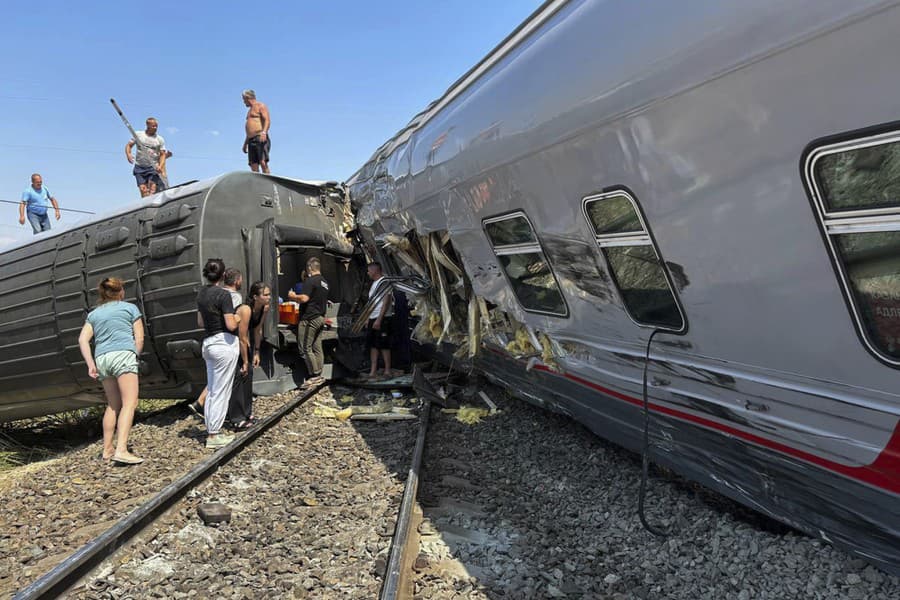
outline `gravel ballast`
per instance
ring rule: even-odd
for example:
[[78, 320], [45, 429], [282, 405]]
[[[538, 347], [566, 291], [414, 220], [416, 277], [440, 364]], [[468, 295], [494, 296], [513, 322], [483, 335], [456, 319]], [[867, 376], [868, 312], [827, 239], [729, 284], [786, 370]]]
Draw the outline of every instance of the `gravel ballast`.
[[[335, 405], [331, 391], [326, 388], [241, 451], [140, 534], [135, 541], [111, 557], [73, 589], [67, 597], [230, 598], [316, 597], [371, 598], [378, 594], [417, 428], [417, 421], [367, 422], [345, 421], [313, 415], [317, 405]], [[181, 406], [158, 423], [146, 422], [134, 428], [133, 445], [148, 461], [137, 467], [106, 467], [95, 455], [100, 447], [89, 447], [34, 470], [3, 492], [5, 501], [0, 513], [0, 543], [4, 549], [0, 593], [9, 594], [31, 582], [210, 453], [201, 447], [202, 430]], [[197, 510], [202, 506], [208, 518], [211, 503], [219, 503], [230, 509], [230, 520], [206, 525]], [[285, 396], [257, 400], [257, 416], [264, 416], [285, 402]]]
[[437, 412], [431, 422], [420, 491], [425, 520], [419, 528], [422, 541], [415, 582], [416, 598], [635, 598], [682, 599], [837, 598], [881, 599], [900, 598], [900, 580], [819, 540], [815, 540], [683, 479], [652, 469], [646, 505], [649, 522], [672, 533], [660, 539], [643, 530], [636, 513], [640, 474], [640, 457], [608, 443], [568, 419], [508, 397], [497, 386], [482, 386], [502, 411], [474, 425], [464, 425], [451, 414]]

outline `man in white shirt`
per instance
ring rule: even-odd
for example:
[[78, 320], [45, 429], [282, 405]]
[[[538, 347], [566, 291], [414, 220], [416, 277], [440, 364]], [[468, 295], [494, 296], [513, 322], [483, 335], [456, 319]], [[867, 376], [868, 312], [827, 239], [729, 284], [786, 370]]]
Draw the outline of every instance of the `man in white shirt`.
[[[155, 118], [151, 117], [146, 120], [146, 131], [135, 131], [136, 139], [130, 139], [124, 148], [128, 162], [134, 164], [133, 173], [136, 179], [142, 198], [156, 193], [164, 188], [161, 175], [166, 173], [165, 164], [167, 153], [163, 137], [157, 134], [158, 123]], [[137, 143], [137, 149], [134, 157], [132, 157], [131, 149]]]
[[[378, 302], [373, 309], [368, 322], [367, 345], [370, 350], [371, 367], [368, 378], [377, 378], [379, 354], [384, 362], [384, 377], [389, 378], [393, 376], [391, 368], [391, 328], [393, 312], [393, 292], [389, 290]], [[369, 291], [370, 300], [387, 283], [382, 281], [384, 277], [381, 264], [374, 262], [367, 266], [368, 277], [373, 281]]]

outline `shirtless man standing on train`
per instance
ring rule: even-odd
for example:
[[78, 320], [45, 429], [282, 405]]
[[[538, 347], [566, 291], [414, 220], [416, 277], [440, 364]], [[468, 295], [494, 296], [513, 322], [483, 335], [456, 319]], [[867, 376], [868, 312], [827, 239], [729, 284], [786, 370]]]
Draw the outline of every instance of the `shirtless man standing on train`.
[[270, 121], [269, 111], [266, 105], [256, 99], [255, 92], [251, 89], [243, 90], [242, 97], [245, 106], [249, 108], [246, 117], [246, 135], [243, 147], [243, 152], [248, 154], [249, 164], [252, 171], [257, 173], [262, 167], [262, 172], [268, 174], [270, 171], [268, 166], [271, 143], [269, 135]]

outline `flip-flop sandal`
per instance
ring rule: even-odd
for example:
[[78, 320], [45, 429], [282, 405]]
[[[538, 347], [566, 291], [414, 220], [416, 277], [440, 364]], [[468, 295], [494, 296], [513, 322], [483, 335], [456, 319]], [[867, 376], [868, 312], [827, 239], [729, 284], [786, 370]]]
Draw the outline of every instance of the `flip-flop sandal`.
[[111, 459], [112, 462], [121, 465], [134, 465], [142, 463], [144, 460], [143, 458], [135, 457], [121, 457], [113, 456]]

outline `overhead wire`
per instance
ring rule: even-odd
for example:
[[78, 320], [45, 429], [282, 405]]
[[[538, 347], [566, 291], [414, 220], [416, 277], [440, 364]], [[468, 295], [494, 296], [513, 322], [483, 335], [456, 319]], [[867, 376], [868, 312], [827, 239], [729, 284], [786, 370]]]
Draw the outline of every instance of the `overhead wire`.
[[[54, 146], [13, 144], [0, 143], [0, 147], [22, 149], [45, 150], [85, 153], [113, 155], [121, 155], [122, 151], [103, 150]], [[181, 159], [204, 160], [215, 160], [219, 161], [228, 159], [220, 157], [201, 156], [184, 154], [176, 154], [177, 158]]]
[[[91, 215], [97, 214], [95, 212], [76, 209], [66, 208], [61, 207], [58, 209], [62, 212], [70, 212]], [[0, 199], [0, 203], [15, 204], [21, 204], [21, 201], [16, 201], [6, 200]]]

